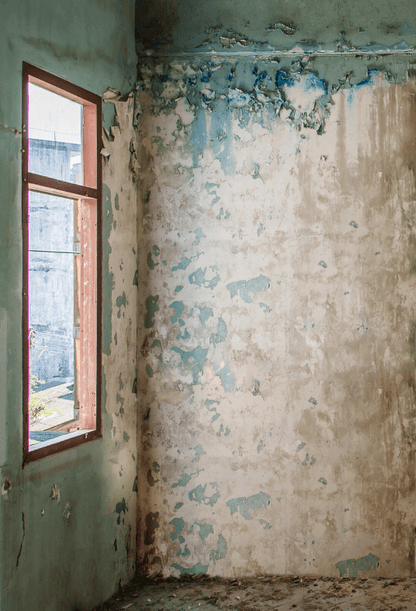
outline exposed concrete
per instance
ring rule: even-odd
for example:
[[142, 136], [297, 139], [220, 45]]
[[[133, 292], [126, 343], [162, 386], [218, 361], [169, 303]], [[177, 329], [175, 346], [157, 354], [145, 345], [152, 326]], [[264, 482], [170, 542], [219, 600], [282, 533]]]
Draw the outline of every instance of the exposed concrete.
[[383, 72], [369, 71], [367, 80], [351, 87], [346, 81], [338, 91], [327, 88], [325, 76], [299, 64], [284, 71], [277, 62], [214, 57], [141, 63], [139, 132], [142, 204], [139, 240], [142, 247], [139, 269], [141, 363], [139, 370], [142, 430], [139, 477], [140, 505], [140, 562], [150, 575], [208, 574], [226, 576], [299, 573], [335, 576], [356, 565], [366, 575], [411, 575], [414, 571], [414, 471], [412, 446], [414, 433], [414, 195], [414, 88], [412, 82], [400, 86]]

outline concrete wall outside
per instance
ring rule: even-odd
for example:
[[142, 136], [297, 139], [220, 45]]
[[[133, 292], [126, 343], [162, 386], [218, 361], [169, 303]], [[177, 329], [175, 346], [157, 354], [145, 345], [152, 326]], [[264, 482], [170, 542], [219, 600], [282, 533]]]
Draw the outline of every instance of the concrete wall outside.
[[[74, 250], [74, 205], [73, 200], [32, 192], [29, 201], [29, 296], [29, 325], [35, 333], [31, 364], [31, 371], [37, 378], [48, 386], [69, 381], [74, 378], [74, 255], [69, 253]], [[30, 139], [29, 144], [29, 153], [33, 172], [51, 176], [53, 168], [61, 168], [59, 180], [70, 181], [70, 153], [74, 146], [69, 143]], [[53, 252], [31, 252], [36, 251], [64, 251], [59, 253]], [[43, 383], [37, 389], [42, 389]]]

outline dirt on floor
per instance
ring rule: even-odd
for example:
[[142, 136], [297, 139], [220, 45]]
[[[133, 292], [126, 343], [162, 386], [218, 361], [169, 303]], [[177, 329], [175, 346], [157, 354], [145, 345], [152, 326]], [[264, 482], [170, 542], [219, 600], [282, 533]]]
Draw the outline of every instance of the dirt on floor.
[[361, 611], [367, 610], [382, 611], [416, 610], [416, 578], [378, 579], [352, 578], [347, 577], [339, 578], [283, 577], [264, 576], [229, 580], [199, 576], [186, 576], [179, 579], [158, 580], [148, 581], [137, 579], [112, 599], [99, 607], [95, 611], [214, 611], [222, 610], [249, 611], [289, 610], [306, 611], [324, 610]]

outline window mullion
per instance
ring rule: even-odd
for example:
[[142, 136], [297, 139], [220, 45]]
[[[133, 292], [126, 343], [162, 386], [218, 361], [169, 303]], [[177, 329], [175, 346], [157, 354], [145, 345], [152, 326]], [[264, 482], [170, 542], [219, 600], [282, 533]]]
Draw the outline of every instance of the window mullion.
[[60, 196], [72, 198], [88, 198], [97, 199], [98, 194], [98, 190], [94, 188], [58, 180], [41, 175], [28, 172], [26, 174], [26, 179], [29, 190]]

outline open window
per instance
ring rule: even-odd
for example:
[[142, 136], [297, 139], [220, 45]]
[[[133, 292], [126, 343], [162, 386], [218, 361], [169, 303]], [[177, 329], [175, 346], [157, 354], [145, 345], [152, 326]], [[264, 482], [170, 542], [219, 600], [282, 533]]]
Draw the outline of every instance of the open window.
[[101, 263], [102, 257], [101, 232], [101, 165], [99, 151], [101, 132], [101, 98], [29, 64], [23, 63], [23, 172], [23, 203], [22, 214], [24, 261], [23, 281], [23, 381], [24, 463], [82, 444], [101, 436]]

